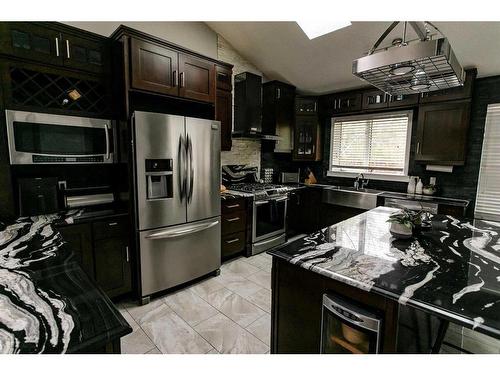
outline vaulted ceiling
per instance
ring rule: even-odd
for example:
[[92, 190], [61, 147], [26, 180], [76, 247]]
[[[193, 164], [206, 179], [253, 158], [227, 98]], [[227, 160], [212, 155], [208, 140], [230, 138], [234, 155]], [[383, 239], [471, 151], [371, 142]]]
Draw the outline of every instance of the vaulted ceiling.
[[[223, 37], [244, 57], [261, 70], [268, 79], [276, 79], [293, 84], [303, 93], [318, 94], [343, 90], [367, 85], [351, 74], [352, 61], [364, 55], [391, 22], [352, 22], [352, 25], [310, 41], [295, 22], [206, 22], [209, 26]], [[478, 77], [500, 74], [500, 53], [498, 48], [500, 36], [500, 22], [433, 22], [450, 41], [453, 49], [463, 67], [478, 67]], [[384, 45], [388, 45], [391, 40], [402, 35], [402, 26], [398, 26], [387, 38]], [[409, 32], [408, 39], [417, 38], [413, 32]]]

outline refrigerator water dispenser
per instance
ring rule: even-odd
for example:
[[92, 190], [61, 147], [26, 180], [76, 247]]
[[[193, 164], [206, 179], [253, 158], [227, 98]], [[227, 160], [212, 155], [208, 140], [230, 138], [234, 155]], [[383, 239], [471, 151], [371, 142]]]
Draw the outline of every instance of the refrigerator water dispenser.
[[173, 180], [172, 163], [172, 159], [145, 159], [146, 165], [145, 172], [147, 191], [147, 199], [164, 199], [173, 197], [173, 190], [172, 186]]

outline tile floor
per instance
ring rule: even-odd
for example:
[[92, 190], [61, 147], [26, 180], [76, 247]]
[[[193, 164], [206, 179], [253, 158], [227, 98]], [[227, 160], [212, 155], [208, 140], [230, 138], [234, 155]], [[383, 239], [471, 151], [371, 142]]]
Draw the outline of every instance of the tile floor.
[[194, 285], [151, 301], [148, 305], [140, 306], [131, 302], [118, 303], [118, 308], [133, 329], [132, 333], [122, 338], [121, 343], [122, 353], [130, 354], [205, 353], [213, 354], [246, 353], [260, 354], [269, 353], [270, 340], [271, 280], [271, 256], [264, 253], [249, 258], [241, 257], [221, 265], [221, 275], [208, 278]]

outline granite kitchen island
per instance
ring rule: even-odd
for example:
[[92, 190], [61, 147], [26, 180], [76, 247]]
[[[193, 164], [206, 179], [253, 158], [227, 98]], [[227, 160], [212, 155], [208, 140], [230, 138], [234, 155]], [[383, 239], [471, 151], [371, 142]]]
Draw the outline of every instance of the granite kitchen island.
[[120, 353], [120, 337], [132, 332], [131, 328], [101, 289], [90, 279], [77, 262], [74, 255], [65, 244], [54, 224], [62, 220], [72, 220], [71, 215], [63, 217], [59, 215], [46, 215], [29, 218], [21, 218], [0, 232], [0, 353]]
[[496, 338], [500, 338], [500, 224], [492, 222], [460, 220], [450, 216], [436, 215], [432, 217], [432, 228], [421, 231], [408, 240], [393, 239], [389, 231], [390, 224], [385, 221], [396, 210], [382, 206], [302, 238], [270, 252], [273, 257], [273, 298], [271, 351], [277, 353], [320, 353], [323, 295], [335, 295], [376, 312], [381, 317], [382, 325], [379, 352], [430, 352], [438, 350], [449, 321]]

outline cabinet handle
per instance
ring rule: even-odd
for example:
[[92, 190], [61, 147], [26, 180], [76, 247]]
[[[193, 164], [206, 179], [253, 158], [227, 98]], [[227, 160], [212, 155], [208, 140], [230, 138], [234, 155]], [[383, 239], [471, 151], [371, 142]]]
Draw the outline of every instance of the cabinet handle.
[[314, 105], [314, 112], [318, 111], [317, 110], [317, 102], [315, 102]]
[[280, 99], [281, 95], [281, 91], [280, 88], [277, 88], [277, 99]]
[[58, 57], [60, 56], [59, 47], [59, 38], [57, 37], [56, 36], [55, 40], [56, 56]]
[[233, 222], [238, 221], [241, 219], [238, 217], [233, 217], [235, 218], [225, 219], [229, 222]]
[[70, 59], [70, 46], [69, 41], [70, 40], [66, 39], [66, 46], [67, 58]]
[[129, 248], [130, 247], [126, 246], [126, 260], [128, 264], [129, 262]]
[[337, 99], [335, 99], [334, 102], [334, 110], [338, 109], [337, 108]]
[[181, 72], [180, 75], [180, 86], [181, 88], [184, 87], [184, 72]]
[[174, 87], [178, 86], [178, 74], [177, 70], [174, 70], [173, 73], [173, 79], [174, 83], [173, 85]]
[[347, 108], [351, 107], [350, 106], [350, 99], [347, 99]]
[[420, 142], [417, 142], [417, 152], [415, 153], [419, 154], [420, 152]]
[[313, 145], [312, 148], [312, 153], [315, 154], [315, 145]]
[[117, 222], [112, 222], [107, 224], [110, 226], [114, 226], [118, 224]]
[[233, 238], [235, 239], [227, 240], [226, 243], [229, 244], [234, 243], [239, 241], [239, 239], [237, 238]]
[[227, 205], [226, 208], [235, 208], [241, 206], [239, 204], [236, 204], [232, 205]]

